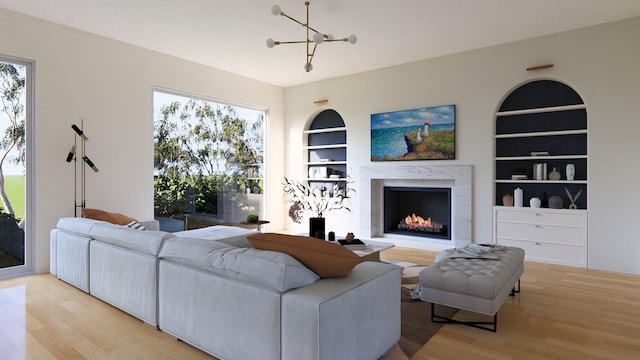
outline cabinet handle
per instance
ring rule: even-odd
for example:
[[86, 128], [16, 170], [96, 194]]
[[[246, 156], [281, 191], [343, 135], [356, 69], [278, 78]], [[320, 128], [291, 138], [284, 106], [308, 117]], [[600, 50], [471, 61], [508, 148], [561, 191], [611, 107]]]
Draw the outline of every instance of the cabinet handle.
[[535, 213], [536, 216], [541, 216], [544, 214], [539, 213]]
[[535, 225], [536, 228], [542, 229], [544, 227], [540, 225]]
[[540, 246], [542, 246], [542, 243], [538, 242], [535, 242], [535, 245]]

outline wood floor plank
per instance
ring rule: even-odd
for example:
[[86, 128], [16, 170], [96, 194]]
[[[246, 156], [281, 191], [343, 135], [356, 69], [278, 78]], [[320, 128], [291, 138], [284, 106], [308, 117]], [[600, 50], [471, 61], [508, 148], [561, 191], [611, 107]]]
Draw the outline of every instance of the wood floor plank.
[[[412, 359], [416, 360], [499, 359], [587, 359], [640, 359], [640, 276], [530, 262], [526, 262], [521, 282], [521, 293], [507, 299], [498, 313], [498, 332], [494, 333], [459, 325], [444, 325]], [[0, 359], [14, 360], [29, 359], [102, 359], [109, 360], [136, 359], [198, 360], [214, 358], [147, 325], [135, 318], [47, 274], [0, 280]], [[436, 252], [396, 247], [382, 252], [382, 258], [424, 265], [433, 264]], [[473, 316], [462, 312], [460, 316]]]

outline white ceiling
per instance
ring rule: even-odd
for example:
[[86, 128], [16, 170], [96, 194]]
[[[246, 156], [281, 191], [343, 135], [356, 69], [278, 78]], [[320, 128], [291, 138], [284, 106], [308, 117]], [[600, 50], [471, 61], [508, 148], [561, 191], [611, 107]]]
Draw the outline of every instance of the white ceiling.
[[313, 62], [314, 69], [308, 73], [304, 72], [305, 44], [280, 45], [270, 49], [265, 46], [266, 38], [284, 41], [306, 39], [303, 27], [283, 17], [271, 15], [270, 8], [277, 3], [288, 15], [305, 22], [304, 0], [0, 0], [0, 7], [68, 26], [280, 86], [291, 86], [420, 60], [632, 17], [640, 16], [640, 0], [311, 0], [309, 25], [320, 31], [344, 38], [353, 33], [359, 37], [356, 46], [341, 42], [320, 44]]

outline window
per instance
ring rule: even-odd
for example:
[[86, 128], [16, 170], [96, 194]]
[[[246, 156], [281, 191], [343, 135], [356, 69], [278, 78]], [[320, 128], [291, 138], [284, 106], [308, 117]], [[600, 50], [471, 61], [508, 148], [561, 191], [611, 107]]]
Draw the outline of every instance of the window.
[[156, 217], [169, 217], [185, 219], [185, 214], [189, 214], [188, 227], [206, 226], [215, 223], [236, 223], [246, 219], [247, 214], [257, 214], [263, 219], [264, 199], [264, 131], [266, 115], [264, 111], [159, 91], [154, 91], [154, 211]]
[[32, 71], [33, 64], [29, 61], [0, 57], [0, 169], [0, 236], [0, 278], [25, 273], [31, 272], [31, 237], [32, 221], [26, 221], [28, 217], [32, 220], [30, 202], [33, 195], [27, 190], [31, 188], [31, 168], [27, 166], [30, 162], [30, 158], [32, 143], [31, 134], [32, 98]]

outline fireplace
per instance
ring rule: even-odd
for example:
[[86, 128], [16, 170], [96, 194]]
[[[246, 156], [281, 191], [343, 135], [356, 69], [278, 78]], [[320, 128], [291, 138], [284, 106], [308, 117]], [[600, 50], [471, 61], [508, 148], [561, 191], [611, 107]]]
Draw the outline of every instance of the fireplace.
[[450, 226], [451, 222], [451, 188], [425, 187], [391, 187], [385, 186], [383, 200], [383, 232], [387, 234], [395, 234], [434, 238], [444, 240], [451, 240]]
[[[376, 166], [362, 166], [359, 170], [359, 186], [358, 193], [360, 198], [359, 215], [359, 237], [367, 239], [379, 239], [386, 242], [391, 242], [398, 246], [430, 250], [439, 250], [454, 247], [463, 247], [472, 241], [472, 185], [473, 173], [471, 165], [433, 165], [417, 164], [387, 164]], [[425, 218], [431, 217], [432, 221], [447, 223], [447, 237], [419, 236], [412, 236], [385, 231], [384, 208], [384, 189], [388, 187], [398, 187], [442, 190], [446, 189], [450, 194], [449, 206], [450, 218], [441, 220], [437, 215], [415, 213]]]

